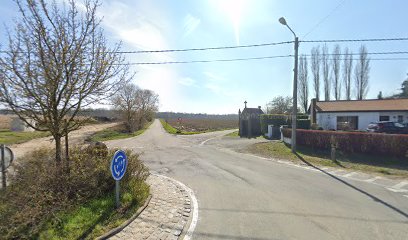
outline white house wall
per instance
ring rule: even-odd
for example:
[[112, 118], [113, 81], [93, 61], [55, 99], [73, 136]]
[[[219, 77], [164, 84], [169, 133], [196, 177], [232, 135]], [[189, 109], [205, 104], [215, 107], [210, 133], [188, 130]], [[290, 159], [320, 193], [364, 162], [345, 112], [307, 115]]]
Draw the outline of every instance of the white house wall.
[[390, 121], [398, 122], [398, 115], [402, 115], [404, 120], [404, 124], [408, 122], [408, 112], [341, 112], [335, 113], [317, 113], [317, 124], [321, 127], [326, 130], [333, 129], [337, 130], [337, 116], [358, 116], [358, 130], [366, 130], [367, 126], [372, 122], [378, 122], [380, 116], [390, 116]]

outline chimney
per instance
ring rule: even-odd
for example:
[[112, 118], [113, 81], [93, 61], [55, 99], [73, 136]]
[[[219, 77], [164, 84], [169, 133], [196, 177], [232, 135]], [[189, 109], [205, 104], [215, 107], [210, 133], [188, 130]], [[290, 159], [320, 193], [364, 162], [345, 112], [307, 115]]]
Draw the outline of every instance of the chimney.
[[258, 109], [261, 109], [261, 106], [258, 106]]

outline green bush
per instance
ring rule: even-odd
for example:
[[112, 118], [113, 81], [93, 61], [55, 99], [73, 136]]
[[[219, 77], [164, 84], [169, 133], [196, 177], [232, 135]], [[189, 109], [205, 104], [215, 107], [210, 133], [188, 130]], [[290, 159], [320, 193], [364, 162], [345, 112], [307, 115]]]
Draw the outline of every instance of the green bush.
[[[263, 114], [260, 116], [261, 126], [261, 132], [264, 134], [268, 132], [268, 125], [274, 125], [274, 127], [280, 127], [283, 125], [291, 125], [291, 116], [289, 115], [277, 114]], [[308, 115], [301, 114], [297, 116], [297, 125], [299, 129], [310, 129], [310, 120], [308, 119]]]
[[[70, 149], [70, 172], [57, 170], [54, 158], [54, 151], [47, 149], [40, 149], [24, 157], [24, 164], [16, 165], [16, 174], [11, 179], [12, 184], [4, 191], [0, 193], [0, 214], [2, 221], [0, 221], [0, 237], [7, 239], [36, 239], [45, 222], [52, 221], [58, 213], [72, 209], [90, 200], [113, 193], [115, 183], [109, 170], [110, 164], [114, 151], [109, 151], [105, 157], [96, 149], [94, 153], [92, 149], [79, 147]], [[149, 174], [148, 170], [139, 159], [137, 155], [127, 152], [128, 160], [127, 172], [121, 182], [122, 189], [135, 189], [146, 180]], [[136, 189], [134, 194], [138, 194]]]
[[298, 119], [297, 122], [297, 129], [310, 129], [311, 125], [310, 120], [308, 119]]
[[286, 125], [288, 120], [288, 115], [278, 114], [263, 114], [260, 116], [261, 126], [261, 132], [264, 134], [268, 132], [268, 125], [274, 125], [275, 127], [279, 127], [282, 125]]

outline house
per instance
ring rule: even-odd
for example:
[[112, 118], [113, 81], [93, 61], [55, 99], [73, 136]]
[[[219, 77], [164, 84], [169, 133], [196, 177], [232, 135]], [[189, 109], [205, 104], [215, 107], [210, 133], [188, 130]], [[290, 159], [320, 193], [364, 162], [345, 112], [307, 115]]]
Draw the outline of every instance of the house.
[[[12, 131], [19, 132], [30, 132], [35, 130], [29, 126], [28, 125], [27, 123], [23, 121], [19, 118], [18, 117], [14, 117], [11, 122], [10, 126], [10, 130]], [[35, 121], [33, 119], [29, 119], [27, 120], [31, 123], [29, 124], [35, 125]]]
[[260, 106], [257, 108], [247, 108], [247, 103], [246, 101], [244, 102], [245, 106], [242, 112], [239, 108], [239, 136], [242, 137], [246, 137], [248, 138], [261, 136], [262, 135], [261, 131], [260, 116], [262, 114], [264, 114]]
[[312, 125], [314, 123], [326, 130], [365, 130], [370, 123], [380, 121], [389, 121], [407, 123], [408, 121], [408, 99], [382, 99], [360, 100], [349, 100], [327, 101], [318, 101], [313, 98], [309, 110], [310, 117]]

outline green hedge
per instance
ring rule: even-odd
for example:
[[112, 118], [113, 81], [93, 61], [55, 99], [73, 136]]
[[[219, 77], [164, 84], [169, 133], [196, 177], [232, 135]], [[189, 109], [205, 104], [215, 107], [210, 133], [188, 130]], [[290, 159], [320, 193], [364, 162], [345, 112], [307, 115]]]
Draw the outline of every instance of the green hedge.
[[[279, 127], [283, 125], [291, 125], [291, 116], [289, 115], [277, 114], [263, 114], [260, 116], [261, 126], [261, 132], [264, 134], [268, 132], [268, 125], [274, 125], [275, 127]], [[304, 115], [302, 114], [297, 116], [297, 127], [300, 129], [310, 129], [310, 120], [308, 119], [308, 115]]]
[[278, 114], [263, 114], [260, 116], [261, 128], [261, 132], [264, 134], [268, 132], [268, 125], [274, 125], [275, 127], [279, 127], [282, 125], [286, 125], [288, 121], [288, 115]]
[[[296, 141], [298, 145], [302, 145], [318, 149], [330, 149], [332, 136], [338, 149], [344, 152], [349, 153], [379, 154], [387, 156], [406, 157], [408, 149], [408, 135], [398, 134], [367, 133], [365, 132], [343, 132], [335, 131], [313, 130], [306, 130], [300, 129], [296, 131]], [[286, 128], [282, 130], [284, 136], [290, 138], [291, 136], [291, 128]]]

